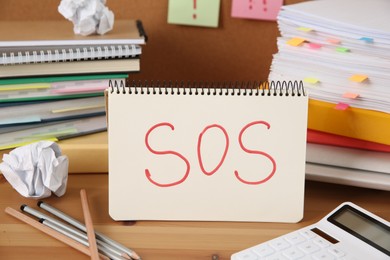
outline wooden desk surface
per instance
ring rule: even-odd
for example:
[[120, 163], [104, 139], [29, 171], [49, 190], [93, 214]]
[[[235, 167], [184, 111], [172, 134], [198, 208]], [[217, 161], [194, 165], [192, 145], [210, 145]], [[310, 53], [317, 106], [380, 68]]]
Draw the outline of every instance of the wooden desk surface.
[[[213, 260], [229, 259], [232, 253], [316, 222], [342, 202], [351, 201], [371, 211], [385, 219], [390, 220], [390, 192], [308, 181], [306, 185], [305, 198], [305, 210], [304, 219], [299, 223], [294, 224], [276, 223], [191, 222], [167, 222], [155, 221], [115, 222], [108, 216], [108, 174], [74, 174], [69, 176], [67, 192], [64, 196], [60, 198], [53, 196], [44, 200], [46, 202], [83, 222], [83, 218], [80, 197], [80, 189], [85, 188], [88, 194], [91, 213], [95, 229], [133, 249], [145, 260], [206, 259]], [[8, 183], [1, 174], [0, 177], [0, 259], [47, 259], [66, 260], [88, 259], [90, 258], [60, 242], [6, 214], [3, 210], [8, 206], [18, 210], [23, 203], [36, 208], [36, 200], [24, 198], [17, 193]]]

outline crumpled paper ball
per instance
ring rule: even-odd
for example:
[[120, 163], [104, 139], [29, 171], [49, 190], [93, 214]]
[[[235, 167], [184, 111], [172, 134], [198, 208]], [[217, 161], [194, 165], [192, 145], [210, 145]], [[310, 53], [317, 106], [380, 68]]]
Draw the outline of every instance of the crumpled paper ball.
[[79, 34], [84, 36], [94, 34], [96, 33], [101, 35], [113, 29], [114, 23], [114, 13], [105, 6], [107, 0], [62, 0], [58, 8], [59, 13], [63, 15], [67, 19], [73, 22], [74, 28], [74, 33]]
[[49, 141], [41, 141], [16, 148], [9, 153], [3, 155], [3, 161], [0, 165], [0, 170], [9, 183], [23, 196], [29, 198], [40, 199], [48, 197], [53, 193], [58, 196], [62, 196], [66, 190], [68, 175], [68, 165], [69, 165], [67, 156], [61, 155], [61, 151], [57, 143]]

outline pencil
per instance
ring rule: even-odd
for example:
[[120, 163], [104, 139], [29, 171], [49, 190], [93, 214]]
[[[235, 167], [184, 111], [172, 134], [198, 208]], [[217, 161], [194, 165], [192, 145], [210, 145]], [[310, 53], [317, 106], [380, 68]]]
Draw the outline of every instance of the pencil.
[[[71, 234], [68, 236], [75, 237], [73, 236], [80, 237], [87, 242], [88, 239], [87, 234], [73, 226], [70, 226], [54, 218], [30, 207], [24, 204], [19, 208], [23, 211], [39, 219], [44, 219], [47, 224], [47, 220], [52, 223], [61, 228], [64, 232], [61, 232], [66, 235]], [[103, 248], [102, 252], [106, 253], [104, 254], [115, 260], [118, 258], [113, 257], [113, 255], [120, 256], [126, 259], [131, 259], [124, 251], [112, 246], [101, 240], [97, 239], [97, 244]]]
[[[53, 229], [82, 244], [88, 247], [89, 245], [87, 236], [83, 234], [82, 232], [83, 236], [79, 236], [72, 233], [64, 229], [60, 226], [55, 223], [51, 222], [50, 220], [44, 219], [40, 219], [39, 222], [46, 226]], [[111, 251], [106, 247], [101, 244], [97, 245], [99, 251], [110, 259], [113, 260], [126, 260], [127, 258], [122, 257], [119, 255]]]
[[[84, 225], [82, 223], [50, 205], [40, 200], [37, 204], [39, 207], [54, 215], [75, 227], [83, 231], [87, 230], [86, 229]], [[126, 253], [130, 257], [133, 259], [137, 260], [141, 260], [141, 257], [134, 251], [115, 241], [101, 233], [97, 231], [95, 231], [96, 236], [99, 240], [103, 241], [112, 246]]]
[[[12, 208], [8, 207], [5, 210], [6, 213], [12, 216], [33, 227], [58, 240], [64, 243], [85, 254], [89, 256], [91, 255], [89, 248], [70, 238], [48, 227], [43, 225], [37, 221]], [[100, 259], [109, 260], [109, 258], [101, 254], [99, 255]]]
[[99, 258], [96, 240], [95, 233], [91, 216], [88, 204], [88, 200], [87, 195], [85, 189], [81, 189], [80, 192], [81, 201], [83, 212], [86, 229], [90, 251], [91, 251], [91, 260], [98, 260]]

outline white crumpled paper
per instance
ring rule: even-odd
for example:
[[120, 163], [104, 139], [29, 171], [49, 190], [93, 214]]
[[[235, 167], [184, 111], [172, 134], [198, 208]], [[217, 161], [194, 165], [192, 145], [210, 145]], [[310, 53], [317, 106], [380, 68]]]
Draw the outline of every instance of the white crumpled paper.
[[0, 170], [9, 183], [24, 197], [39, 199], [49, 197], [53, 193], [58, 196], [62, 196], [66, 190], [68, 175], [68, 160], [67, 156], [61, 155], [61, 151], [57, 143], [49, 141], [42, 141], [16, 148], [9, 153], [3, 155], [3, 161], [0, 165]]
[[73, 22], [74, 26], [74, 33], [86, 36], [92, 34], [104, 34], [112, 29], [114, 24], [114, 14], [105, 5], [107, 0], [61, 0], [60, 4], [58, 8], [59, 13], [63, 15], [67, 19]]

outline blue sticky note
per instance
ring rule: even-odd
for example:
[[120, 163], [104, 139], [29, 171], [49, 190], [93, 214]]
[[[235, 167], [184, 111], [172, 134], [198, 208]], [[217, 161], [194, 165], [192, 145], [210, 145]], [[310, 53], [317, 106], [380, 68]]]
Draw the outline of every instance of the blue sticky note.
[[361, 37], [360, 40], [365, 41], [367, 43], [373, 43], [374, 39], [373, 41], [373, 38], [367, 37]]

